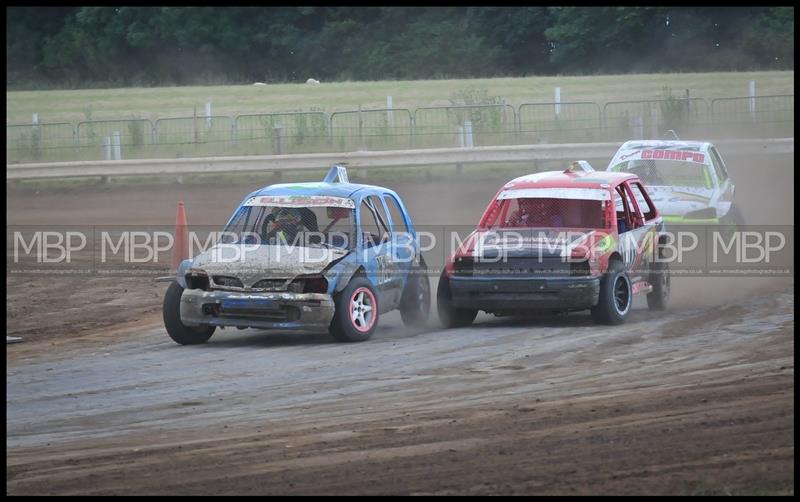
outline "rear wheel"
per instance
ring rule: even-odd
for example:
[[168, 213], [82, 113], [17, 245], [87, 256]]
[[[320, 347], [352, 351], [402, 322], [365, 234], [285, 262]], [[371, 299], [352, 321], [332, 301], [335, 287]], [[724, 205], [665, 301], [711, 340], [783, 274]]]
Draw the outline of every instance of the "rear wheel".
[[359, 342], [368, 340], [373, 334], [377, 326], [379, 314], [376, 294], [370, 282], [361, 275], [353, 278], [350, 282], [335, 298], [335, 313], [329, 331], [336, 340], [343, 342]]
[[182, 323], [180, 316], [180, 304], [181, 298], [184, 288], [180, 286], [177, 282], [172, 282], [168, 288], [164, 298], [163, 307], [163, 319], [168, 334], [172, 340], [181, 345], [188, 345], [201, 344], [207, 342], [213, 334], [215, 330], [215, 326], [187, 326]]
[[430, 305], [431, 302], [430, 281], [427, 275], [427, 270], [422, 268], [414, 268], [408, 276], [406, 284], [401, 299], [400, 308], [400, 312], [403, 323], [407, 326], [412, 327], [420, 327], [425, 325], [429, 317]]
[[439, 319], [443, 326], [447, 328], [452, 328], [469, 326], [473, 322], [477, 315], [478, 309], [466, 309], [453, 306], [451, 293], [449, 283], [449, 279], [443, 270], [441, 275], [437, 289], [437, 306]]
[[647, 295], [647, 303], [650, 310], [654, 310], [661, 311], [666, 309], [668, 303], [670, 291], [670, 281], [669, 268], [667, 263], [662, 261], [652, 262], [649, 280], [654, 289]]
[[629, 277], [622, 263], [617, 260], [611, 260], [609, 264], [608, 270], [601, 280], [598, 305], [591, 309], [592, 316], [597, 322], [614, 325], [623, 323], [631, 310], [632, 302], [632, 289]]

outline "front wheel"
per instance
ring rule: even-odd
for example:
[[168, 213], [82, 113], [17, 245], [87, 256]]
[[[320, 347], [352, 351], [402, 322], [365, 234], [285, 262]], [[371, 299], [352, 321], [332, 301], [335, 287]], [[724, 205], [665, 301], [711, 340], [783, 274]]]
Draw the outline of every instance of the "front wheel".
[[180, 313], [180, 303], [182, 294], [184, 289], [176, 282], [172, 282], [168, 288], [164, 298], [163, 307], [163, 319], [168, 334], [172, 340], [181, 345], [188, 345], [201, 344], [207, 342], [213, 334], [216, 328], [213, 326], [186, 326], [181, 322]]
[[614, 325], [621, 324], [625, 321], [631, 309], [632, 303], [632, 289], [629, 277], [622, 263], [617, 260], [611, 260], [609, 264], [608, 270], [601, 279], [598, 305], [591, 309], [592, 316], [597, 322]]
[[725, 216], [721, 218], [720, 222], [724, 224], [731, 224], [740, 227], [745, 225], [745, 221], [738, 207], [732, 204], [728, 212]]
[[368, 340], [373, 334], [377, 326], [379, 314], [377, 296], [371, 283], [365, 277], [355, 277], [350, 282], [335, 298], [335, 313], [330, 326], [330, 333], [337, 340], [343, 342], [359, 342]]
[[736, 233], [744, 230], [745, 222], [738, 207], [732, 204], [727, 214], [720, 219], [720, 231], [721, 237], [727, 241], [733, 237]]
[[447, 328], [452, 328], [469, 326], [474, 320], [478, 313], [477, 309], [468, 309], [455, 307], [452, 303], [452, 298], [449, 283], [449, 279], [443, 270], [440, 278], [437, 290], [437, 305], [439, 318], [443, 326]]

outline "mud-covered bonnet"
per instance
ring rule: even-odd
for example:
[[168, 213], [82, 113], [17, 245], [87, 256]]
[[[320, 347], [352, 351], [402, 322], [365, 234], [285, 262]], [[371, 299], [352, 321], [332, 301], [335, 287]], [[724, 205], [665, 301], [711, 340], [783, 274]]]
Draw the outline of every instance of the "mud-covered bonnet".
[[210, 275], [225, 275], [239, 278], [246, 287], [266, 278], [293, 278], [300, 275], [320, 273], [332, 262], [346, 255], [348, 251], [335, 248], [309, 247], [277, 245], [218, 244], [199, 255], [193, 260], [191, 268], [203, 270]]

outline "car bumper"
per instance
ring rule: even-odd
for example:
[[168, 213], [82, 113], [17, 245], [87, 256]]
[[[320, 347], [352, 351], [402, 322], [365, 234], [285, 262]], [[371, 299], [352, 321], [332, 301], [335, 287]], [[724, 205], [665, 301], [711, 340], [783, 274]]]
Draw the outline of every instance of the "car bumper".
[[541, 278], [483, 278], [454, 276], [449, 279], [453, 305], [460, 308], [470, 308], [493, 312], [508, 311], [553, 310], [576, 310], [587, 309], [597, 305], [599, 296], [600, 277]]
[[327, 329], [334, 315], [335, 303], [329, 294], [276, 292], [264, 293], [244, 293], [225, 291], [205, 291], [197, 289], [187, 289], [182, 293], [180, 310], [182, 323], [189, 325], [232, 326], [238, 327], [296, 329]]

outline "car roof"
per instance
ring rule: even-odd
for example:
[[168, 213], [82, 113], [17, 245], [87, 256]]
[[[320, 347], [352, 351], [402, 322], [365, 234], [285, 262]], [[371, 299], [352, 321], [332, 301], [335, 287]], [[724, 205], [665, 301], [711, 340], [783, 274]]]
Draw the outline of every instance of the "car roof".
[[502, 189], [545, 188], [609, 188], [617, 185], [627, 179], [639, 179], [635, 174], [620, 172], [596, 171], [568, 171], [549, 171], [531, 174], [515, 178], [504, 185]]
[[[629, 140], [622, 144], [615, 153], [608, 165], [607, 170], [610, 170], [620, 162], [626, 160], [638, 160], [645, 152], [649, 150], [653, 152], [663, 151], [691, 153], [696, 154], [698, 160], [693, 161], [707, 166], [710, 161], [711, 157], [709, 149], [714, 146], [711, 142], [695, 141], [667, 140]], [[685, 156], [680, 159], [666, 159], [669, 160], [684, 160]]]
[[630, 150], [642, 148], [663, 148], [670, 149], [689, 150], [701, 152], [705, 152], [712, 146], [712, 143], [703, 141], [664, 140], [629, 140], [622, 144], [619, 149], [623, 149]]
[[304, 182], [300, 183], [285, 183], [269, 185], [258, 190], [248, 196], [275, 195], [292, 195], [315, 196], [329, 196], [349, 198], [358, 192], [363, 190], [371, 193], [380, 191], [388, 192], [394, 194], [393, 190], [377, 186], [352, 183], [326, 182]]

